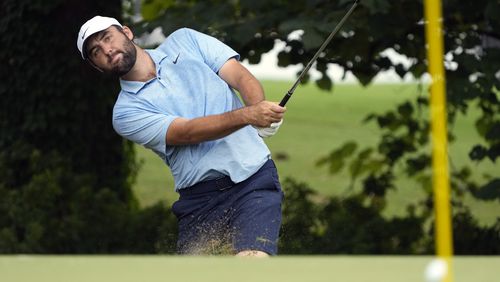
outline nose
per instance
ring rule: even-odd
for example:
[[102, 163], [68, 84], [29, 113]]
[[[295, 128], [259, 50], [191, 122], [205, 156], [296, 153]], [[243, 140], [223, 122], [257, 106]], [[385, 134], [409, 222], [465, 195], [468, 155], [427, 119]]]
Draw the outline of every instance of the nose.
[[105, 53], [108, 55], [112, 55], [114, 50], [113, 49], [111, 45], [109, 44], [108, 44], [104, 46]]

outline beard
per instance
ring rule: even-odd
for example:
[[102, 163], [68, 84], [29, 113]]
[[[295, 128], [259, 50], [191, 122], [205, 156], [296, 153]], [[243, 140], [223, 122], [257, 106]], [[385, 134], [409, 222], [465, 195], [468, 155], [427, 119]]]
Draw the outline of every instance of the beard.
[[126, 40], [124, 44], [123, 45], [123, 51], [117, 52], [120, 54], [121, 52], [122, 56], [122, 57], [120, 61], [110, 70], [107, 72], [109, 73], [120, 77], [128, 73], [132, 68], [135, 65], [137, 57], [137, 51], [135, 47], [135, 46], [131, 40]]

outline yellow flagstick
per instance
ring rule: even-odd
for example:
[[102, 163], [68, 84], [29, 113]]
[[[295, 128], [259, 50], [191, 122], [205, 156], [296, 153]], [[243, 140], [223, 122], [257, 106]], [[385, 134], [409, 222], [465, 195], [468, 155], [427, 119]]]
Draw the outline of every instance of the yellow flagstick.
[[438, 256], [446, 261], [448, 271], [443, 281], [452, 282], [452, 274], [451, 261], [453, 252], [452, 247], [451, 212], [450, 211], [450, 193], [448, 163], [447, 148], [447, 131], [445, 75], [444, 71], [442, 25], [441, 0], [425, 0], [426, 36], [428, 45], [428, 49], [427, 53], [429, 65], [429, 71], [432, 78], [430, 103], [431, 107], [431, 128], [432, 150], [433, 183], [434, 195], [434, 206], [436, 222], [435, 231], [436, 251]]

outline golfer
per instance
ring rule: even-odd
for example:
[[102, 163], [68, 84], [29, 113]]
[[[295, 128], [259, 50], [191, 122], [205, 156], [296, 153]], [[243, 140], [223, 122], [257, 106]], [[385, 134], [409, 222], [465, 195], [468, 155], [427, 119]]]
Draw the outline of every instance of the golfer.
[[[184, 27], [174, 32], [156, 49], [148, 50], [142, 49], [132, 41], [134, 36], [130, 28], [123, 26], [114, 18], [97, 16], [84, 23], [78, 34], [77, 45], [83, 59], [99, 71], [119, 76], [121, 88], [113, 109], [113, 126], [117, 133], [127, 139], [151, 149], [170, 167], [174, 178], [176, 191], [181, 195], [171, 209], [178, 219], [179, 229], [177, 248], [180, 254], [232, 253], [241, 256], [265, 256], [277, 254], [277, 244], [281, 222], [281, 204], [283, 197], [275, 165], [262, 138], [274, 135], [281, 124], [286, 109], [274, 102], [266, 101], [262, 87], [255, 77], [239, 63], [239, 54], [215, 38]], [[234, 90], [238, 91], [243, 101], [236, 95]]]

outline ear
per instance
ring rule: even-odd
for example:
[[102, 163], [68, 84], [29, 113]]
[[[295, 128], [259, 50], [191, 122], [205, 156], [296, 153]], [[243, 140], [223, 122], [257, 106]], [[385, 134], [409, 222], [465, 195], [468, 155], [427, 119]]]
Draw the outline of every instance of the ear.
[[132, 31], [129, 27], [125, 26], [123, 26], [122, 29], [123, 33], [131, 40], [133, 40], [134, 36]]

